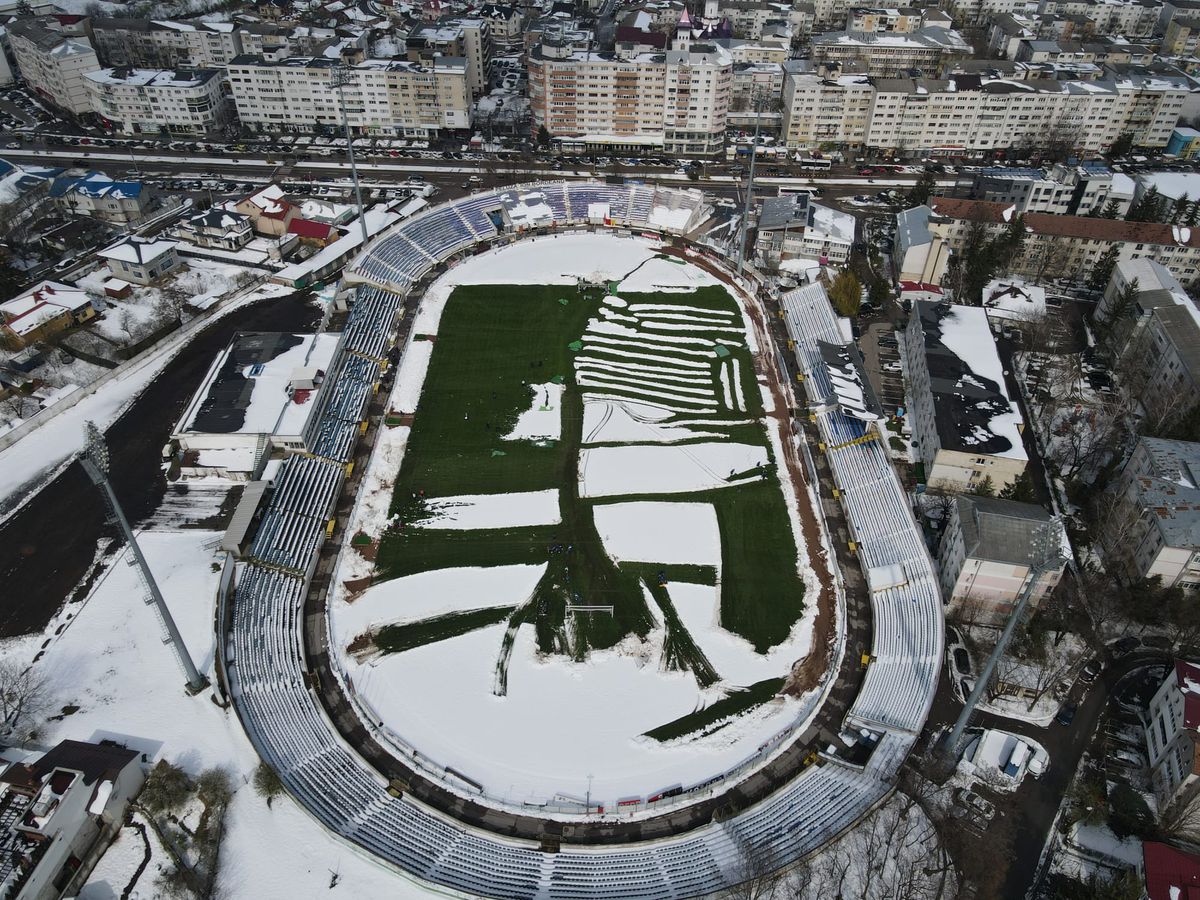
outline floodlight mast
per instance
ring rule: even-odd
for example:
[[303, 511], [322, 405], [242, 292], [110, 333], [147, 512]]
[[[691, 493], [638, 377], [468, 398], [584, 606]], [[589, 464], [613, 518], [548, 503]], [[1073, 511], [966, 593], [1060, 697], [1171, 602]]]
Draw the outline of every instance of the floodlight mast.
[[348, 115], [344, 93], [344, 86], [353, 81], [351, 70], [343, 65], [337, 65], [330, 70], [330, 85], [337, 88], [343, 127], [347, 145], [348, 159], [350, 165], [353, 185], [358, 211], [363, 243], [364, 249], [369, 240], [361, 191], [353, 147], [353, 141], [349, 124]]
[[88, 421], [85, 427], [85, 447], [81, 462], [91, 481], [101, 489], [114, 520], [123, 534], [163, 623], [187, 678], [187, 689], [193, 694], [197, 693], [209, 683], [196, 669], [127, 519], [124, 514], [109, 480], [110, 456], [104, 437], [94, 422]]
[[768, 103], [767, 93], [760, 87], [755, 87], [751, 102], [756, 114], [754, 137], [751, 149], [748, 179], [742, 217], [739, 224], [736, 272], [740, 277], [743, 269], [749, 218], [752, 211], [755, 169], [762, 114]]

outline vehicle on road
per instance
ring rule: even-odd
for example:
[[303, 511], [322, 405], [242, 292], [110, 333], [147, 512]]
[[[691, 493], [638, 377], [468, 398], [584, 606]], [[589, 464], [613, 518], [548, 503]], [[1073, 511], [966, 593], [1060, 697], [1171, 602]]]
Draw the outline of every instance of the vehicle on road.
[[1135, 650], [1141, 643], [1140, 639], [1135, 636], [1126, 636], [1114, 642], [1109, 646], [1115, 656], [1123, 656]]
[[1067, 727], [1071, 725], [1078, 710], [1078, 704], [1072, 701], [1064, 704], [1059, 710], [1055, 717], [1055, 721], [1062, 726]]

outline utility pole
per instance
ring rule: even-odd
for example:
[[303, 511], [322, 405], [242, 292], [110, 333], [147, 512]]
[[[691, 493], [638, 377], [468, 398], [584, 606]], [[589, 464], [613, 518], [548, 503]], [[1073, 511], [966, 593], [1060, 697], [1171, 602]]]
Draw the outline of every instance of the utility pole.
[[81, 463], [93, 483], [101, 489], [113, 520], [119, 526], [165, 628], [187, 678], [187, 688], [190, 694], [196, 694], [209, 684], [196, 669], [127, 519], [124, 514], [109, 480], [109, 452], [103, 435], [93, 421], [88, 421], [85, 427], [85, 448]]
[[1017, 626], [1022, 619], [1034, 591], [1038, 586], [1042, 575], [1063, 560], [1060, 534], [1062, 530], [1060, 517], [1054, 516], [1042, 526], [1034, 545], [1035, 560], [1028, 579], [1016, 603], [992, 652], [985, 663], [965, 704], [943, 745], [943, 753], [949, 763], [956, 763], [965, 730], [978, 704], [987, 688]]
[[767, 98], [762, 88], [756, 87], [752, 96], [752, 106], [755, 112], [755, 128], [749, 168], [748, 181], [742, 217], [739, 229], [736, 271], [741, 276], [744, 260], [749, 217], [752, 208], [755, 168], [761, 123], [761, 114], [766, 105]]
[[348, 155], [364, 248], [368, 242], [369, 238], [365, 218], [365, 213], [353, 147], [353, 141], [349, 124], [348, 115], [344, 93], [344, 86], [353, 80], [350, 68], [343, 65], [337, 65], [330, 71], [330, 85], [337, 88], [344, 132], [347, 145]]

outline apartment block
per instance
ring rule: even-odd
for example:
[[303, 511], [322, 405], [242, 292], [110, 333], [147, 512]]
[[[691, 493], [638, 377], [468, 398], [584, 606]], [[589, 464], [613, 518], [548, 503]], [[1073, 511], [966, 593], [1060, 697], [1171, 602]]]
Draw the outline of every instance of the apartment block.
[[[99, 55], [109, 66], [132, 66], [156, 69], [166, 69], [178, 66], [204, 68], [223, 67], [243, 52], [240, 30], [231, 23], [187, 23], [128, 18], [95, 17], [91, 21], [92, 39]], [[281, 38], [277, 44], [281, 46], [287, 42]]]
[[491, 25], [487, 18], [458, 18], [440, 20], [434, 23], [419, 26], [412, 31], [406, 40], [408, 57], [410, 61], [433, 65], [442, 57], [461, 58], [466, 61], [467, 83], [473, 97], [486, 93], [488, 77], [488, 68], [492, 54]]
[[85, 37], [65, 34], [57, 28], [54, 19], [19, 18], [6, 25], [9, 43], [19, 71], [27, 86], [47, 103], [77, 117], [91, 112], [91, 105], [83, 74], [100, 68], [97, 54]]
[[1003, 167], [986, 168], [961, 181], [962, 192], [971, 198], [1013, 205], [1018, 213], [1039, 212], [1066, 215], [1094, 215], [1115, 199], [1117, 218], [1127, 214], [1134, 197], [1134, 182], [1126, 175], [1114, 172], [1102, 164], [1086, 163], [1078, 165], [1055, 164], [1050, 170]]
[[890, 32], [881, 33], [845, 31], [813, 35], [811, 42], [811, 58], [815, 65], [843, 65], [850, 62], [863, 63], [869, 76], [885, 78], [901, 77], [916, 69], [932, 77], [940, 74], [944, 66], [955, 60], [970, 57], [972, 48], [959, 33], [950, 29], [934, 27], [926, 27], [910, 33]]
[[1067, 540], [1063, 525], [1038, 505], [979, 496], [964, 495], [955, 498], [938, 547], [938, 562], [943, 600], [949, 609], [958, 611], [967, 622], [998, 626], [1007, 619], [1022, 593], [1034, 578], [1029, 602], [1033, 610], [1049, 596], [1061, 579], [1066, 559], [1037, 571], [1043, 553], [1052, 549], [1055, 542], [1061, 548]]
[[[347, 68], [349, 81], [344, 88], [350, 128], [357, 134], [429, 137], [445, 130], [465, 129], [470, 126], [470, 96], [465, 59], [442, 57], [433, 66], [398, 60], [367, 60]], [[342, 122], [337, 89], [331, 87], [332, 71], [339, 63], [329, 58], [295, 57], [273, 62], [260, 56], [235, 57], [228, 69], [230, 89], [242, 124], [264, 131], [307, 131], [322, 127], [340, 127]]]
[[[1161, 812], [1178, 802], [1194, 802], [1200, 779], [1200, 663], [1176, 659], [1142, 715], [1146, 736], [1147, 756], [1151, 771], [1151, 783]], [[1161, 896], [1185, 897], [1190, 888], [1172, 888]]]
[[[1142, 223], [1091, 217], [1028, 213], [1022, 218], [1027, 232], [1023, 250], [1011, 263], [1011, 274], [1033, 277], [1044, 276], [1048, 255], [1058, 277], [1082, 278], [1107, 250], [1114, 246], [1119, 247], [1119, 260], [1148, 259], [1157, 261], [1185, 285], [1194, 283], [1200, 270], [1200, 230], [1155, 223]], [[935, 197], [930, 202], [932, 213], [930, 227], [945, 238], [954, 252], [961, 252], [971, 223], [981, 223], [988, 233], [997, 234], [1006, 228], [1014, 212], [1011, 205], [983, 201]]]
[[1113, 489], [1119, 502], [1119, 513], [1112, 517], [1100, 544], [1105, 550], [1106, 564], [1122, 572], [1131, 581], [1146, 578], [1160, 578], [1162, 586], [1194, 590], [1200, 587], [1200, 490], [1195, 486], [1200, 475], [1200, 444], [1186, 441], [1152, 438], [1141, 436]]
[[918, 300], [913, 306], [903, 343], [907, 361], [909, 416], [918, 456], [925, 469], [925, 481], [930, 487], [953, 491], [971, 491], [988, 479], [997, 492], [1013, 482], [1026, 470], [1027, 458], [1022, 441], [1023, 420], [1005, 385], [1003, 370], [984, 308]]
[[530, 99], [535, 128], [545, 127], [552, 136], [584, 149], [639, 150], [655, 149], [683, 155], [710, 155], [722, 151], [732, 90], [733, 66], [728, 53], [714, 44], [694, 43], [688, 49], [649, 53], [635, 45], [619, 45], [615, 53], [579, 51], [565, 45], [545, 41], [529, 56]]
[[1133, 66], [1109, 66], [1102, 80], [1073, 81], [1038, 77], [1014, 78], [962, 72], [943, 79], [874, 77], [868, 80], [857, 75], [837, 74], [844, 67], [814, 66], [802, 60], [784, 64], [787, 75], [783, 92], [784, 135], [789, 146], [810, 146], [824, 142], [886, 153], [972, 155], [1019, 147], [1063, 147], [1082, 153], [1100, 153], [1125, 132], [1132, 135], [1137, 146], [1166, 147], [1193, 91], [1192, 82], [1180, 73]]
[[221, 73], [214, 69], [174, 70], [124, 69], [102, 69], [85, 75], [92, 110], [105, 121], [119, 127], [125, 134], [157, 134], [165, 130], [173, 134], [204, 135], [222, 126], [226, 120], [226, 106], [223, 94]]
[[784, 64], [785, 75], [782, 97], [782, 137], [789, 147], [816, 149], [826, 145], [852, 149], [861, 147], [865, 141], [875, 93], [873, 85], [865, 75], [829, 75], [824, 70], [815, 71], [808, 60], [797, 60]]

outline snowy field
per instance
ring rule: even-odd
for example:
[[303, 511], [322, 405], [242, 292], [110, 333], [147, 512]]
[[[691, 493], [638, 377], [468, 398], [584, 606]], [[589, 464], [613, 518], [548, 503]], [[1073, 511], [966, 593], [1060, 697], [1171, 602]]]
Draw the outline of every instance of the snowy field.
[[[7, 641], [3, 657], [26, 665], [45, 641], [47, 647], [34, 668], [50, 680], [52, 714], [77, 705], [78, 710], [46, 722], [39, 730], [38, 744], [49, 747], [64, 739], [91, 741], [113, 739], [146, 753], [151, 761], [167, 758], [195, 776], [208, 767], [226, 767], [237, 790], [227, 817], [218, 891], [230, 897], [292, 898], [326, 896], [332, 870], [349, 896], [425, 897], [434, 895], [356, 853], [338, 841], [286, 797], [278, 797], [269, 808], [248, 782], [259, 760], [232, 709], [223, 710], [213, 702], [211, 689], [191, 698], [184, 689], [184, 678], [169, 646], [162, 643], [162, 630], [135, 571], [121, 556], [108, 569], [84, 602], [67, 606], [43, 634]], [[213, 608], [220, 573], [219, 532], [191, 531], [141, 534], [141, 544], [196, 665], [211, 677], [214, 647]], [[142, 858], [144, 844], [127, 828], [110, 853], [103, 858], [80, 895], [87, 900], [114, 900], [122, 895]], [[158, 852], [130, 896], [147, 898], [165, 895], [154, 887], [155, 864], [165, 861]]]
[[[584, 417], [578, 465], [579, 497], [596, 499], [591, 511], [606, 554], [617, 563], [690, 567], [707, 572], [708, 585], [675, 578], [665, 587], [680, 622], [720, 675], [718, 683], [704, 688], [692, 671], [666, 667], [667, 622], [646, 588], [653, 625], [645, 639], [631, 634], [611, 649], [591, 650], [582, 660], [541, 651], [532, 625], [505, 625], [505, 610], [531, 607], [548, 565], [469, 565], [420, 572], [367, 584], [375, 566], [361, 545], [345, 544], [335, 574], [329, 638], [366, 720], [385, 723], [378, 738], [477, 782], [489, 798], [513, 805], [542, 804], [551, 815], [568, 812], [590, 794], [594, 806], [708, 780], [744, 763], [758, 748], [811, 715], [817, 695], [772, 700], [693, 734], [660, 743], [645, 733], [705, 708], [737, 688], [784, 677], [810, 652], [814, 608], [807, 607], [787, 635], [765, 652], [721, 625], [722, 545], [714, 506], [689, 495], [777, 482], [778, 440], [749, 439], [773, 401], [754, 377], [747, 350], [757, 346], [737, 305], [684, 297], [720, 283], [701, 269], [661, 255], [658, 243], [603, 234], [573, 234], [525, 241], [472, 258], [447, 271], [421, 298], [405, 353], [389, 403], [391, 411], [422, 417], [418, 407], [446, 303], [457, 286], [485, 284], [576, 285], [578, 279], [610, 285], [591, 315], [572, 360]], [[554, 525], [563, 517], [557, 489], [495, 494], [473, 493], [423, 498], [419, 518], [404, 520], [404, 529], [465, 532]], [[347, 531], [377, 541], [396, 523], [389, 504], [411, 432], [408, 425], [383, 430]], [[563, 384], [530, 383], [530, 399], [503, 441], [554, 442], [562, 437]], [[480, 623], [395, 652], [380, 651], [372, 641], [384, 629], [412, 629], [476, 617]], [[796, 567], [810, 588], [815, 583], [803, 547]], [[498, 659], [509, 645], [505, 690], [499, 690]], [[471, 796], [468, 783], [446, 775], [449, 787]], [[793, 500], [786, 511], [797, 535]]]

